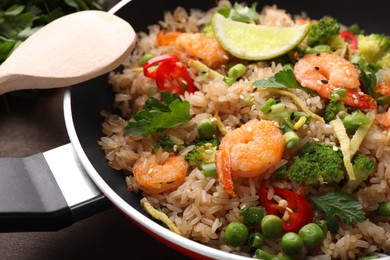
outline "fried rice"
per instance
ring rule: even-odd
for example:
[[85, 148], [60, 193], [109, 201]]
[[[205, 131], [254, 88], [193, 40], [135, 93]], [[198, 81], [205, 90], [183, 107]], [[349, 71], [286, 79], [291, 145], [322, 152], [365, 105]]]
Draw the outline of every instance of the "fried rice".
[[[99, 142], [106, 155], [109, 164], [112, 168], [123, 171], [128, 188], [132, 192], [142, 192], [132, 174], [132, 167], [140, 157], [149, 157], [153, 152], [153, 146], [165, 133], [182, 145], [190, 144], [197, 139], [196, 125], [204, 118], [214, 118], [217, 111], [220, 119], [226, 128], [232, 130], [251, 120], [259, 117], [259, 107], [272, 95], [266, 91], [253, 91], [252, 80], [267, 79], [283, 69], [281, 64], [265, 61], [247, 63], [247, 70], [245, 76], [228, 88], [222, 79], [206, 80], [204, 76], [189, 70], [199, 91], [185, 94], [183, 98], [190, 103], [191, 121], [164, 132], [149, 136], [130, 136], [124, 130], [133, 112], [140, 110], [151, 95], [158, 98], [160, 93], [156, 89], [154, 80], [137, 71], [139, 61], [143, 55], [148, 53], [157, 56], [168, 52], [171, 46], [156, 46], [156, 38], [159, 30], [172, 31], [199, 32], [202, 27], [209, 23], [218, 6], [206, 12], [198, 10], [186, 10], [178, 6], [173, 12], [164, 12], [164, 19], [157, 24], [148, 27], [148, 32], [139, 32], [136, 48], [124, 65], [123, 71], [110, 73], [109, 81], [115, 93], [115, 103], [121, 114], [101, 113], [105, 118], [102, 128], [104, 135]], [[237, 197], [229, 196], [216, 177], [206, 177], [201, 170], [194, 168], [186, 177], [184, 183], [174, 190], [155, 195], [143, 194], [154, 208], [158, 208], [168, 216], [178, 228], [182, 236], [224, 251], [251, 256], [249, 248], [245, 246], [235, 247], [227, 245], [224, 240], [224, 234], [227, 223], [244, 220], [239, 211], [247, 205], [260, 205], [258, 190], [260, 183], [257, 178], [235, 179], [235, 189]], [[382, 129], [374, 124], [359, 149], [360, 153], [376, 157], [376, 171], [364, 182], [359, 187], [354, 194], [368, 217], [365, 221], [354, 225], [342, 223], [337, 233], [327, 232], [321, 245], [317, 250], [305, 251], [301, 255], [318, 259], [355, 259], [361, 256], [386, 254], [390, 249], [390, 225], [387, 217], [377, 216], [375, 212], [379, 203], [389, 201], [390, 197], [390, 152], [388, 131]], [[298, 133], [301, 138], [298, 147], [302, 147], [309, 142], [325, 143], [338, 147], [338, 142], [333, 129], [329, 124], [316, 120], [311, 120], [309, 124], [299, 128]], [[274, 6], [266, 6], [260, 13], [261, 24], [279, 26], [291, 26], [295, 24], [295, 17]], [[297, 154], [286, 150], [281, 161], [266, 173], [264, 178], [267, 185], [295, 190], [299, 189], [297, 185], [287, 180], [274, 180], [270, 177], [273, 172], [293, 159]], [[325, 99], [311, 95], [299, 90], [290, 90], [301, 99], [312, 112], [320, 114], [325, 106]], [[266, 239], [263, 249], [272, 254], [277, 254], [281, 252], [280, 244], [272, 239]], [[327, 184], [317, 187], [308, 187], [308, 194], [316, 195], [325, 193], [331, 188]], [[288, 107], [298, 109], [296, 104], [289, 97], [280, 96], [281, 101]], [[249, 94], [253, 101], [249, 106], [244, 100]], [[226, 74], [226, 67], [217, 69], [222, 74]], [[222, 0], [219, 5], [231, 5]], [[163, 151], [159, 156], [167, 156]], [[383, 111], [386, 107], [378, 109]]]

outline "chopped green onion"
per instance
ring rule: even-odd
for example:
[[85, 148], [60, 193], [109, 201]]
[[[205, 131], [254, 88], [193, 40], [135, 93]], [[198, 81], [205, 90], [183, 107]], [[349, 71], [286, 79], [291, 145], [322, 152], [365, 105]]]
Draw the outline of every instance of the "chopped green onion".
[[209, 164], [205, 164], [201, 165], [201, 169], [206, 177], [216, 177], [217, 175], [216, 167], [215, 163], [211, 163]]
[[344, 100], [346, 98], [347, 94], [347, 93], [346, 89], [341, 88], [337, 88], [335, 89], [331, 92], [331, 94], [330, 99], [335, 100]]
[[288, 131], [290, 132], [286, 132], [284, 135], [286, 143], [286, 147], [289, 149], [296, 147], [299, 143], [300, 139], [298, 135], [293, 131]]
[[314, 47], [307, 47], [304, 51], [305, 54], [309, 54], [324, 53], [332, 53], [331, 47], [328, 45], [318, 45]]
[[234, 82], [235, 84], [236, 80], [229, 77], [224, 77], [223, 80], [228, 86], [231, 86]]
[[286, 106], [284, 103], [277, 103], [279, 104], [275, 104], [271, 106], [271, 110], [274, 112], [278, 112], [283, 111], [285, 110]]
[[149, 54], [144, 54], [139, 61], [139, 65], [141, 66], [149, 60], [155, 57], [153, 56], [155, 55]]
[[364, 113], [359, 110], [354, 112], [350, 115], [345, 116], [342, 121], [347, 133], [350, 134], [354, 134], [358, 128], [362, 125], [367, 125], [371, 123], [371, 121]]
[[286, 63], [288, 64], [283, 65], [283, 69], [284, 71], [291, 70], [293, 71], [294, 70], [294, 66], [290, 63]]
[[244, 65], [239, 63], [230, 68], [228, 72], [228, 76], [233, 79], [236, 80], [241, 77], [246, 73], [246, 67]]
[[275, 99], [273, 98], [269, 98], [266, 102], [261, 105], [259, 109], [261, 112], [266, 113], [270, 111], [271, 110], [271, 106], [276, 104], [277, 103]]
[[243, 99], [245, 103], [245, 104], [249, 106], [253, 104], [254, 98], [254, 96], [252, 94], [248, 93], [247, 93], [243, 95]]

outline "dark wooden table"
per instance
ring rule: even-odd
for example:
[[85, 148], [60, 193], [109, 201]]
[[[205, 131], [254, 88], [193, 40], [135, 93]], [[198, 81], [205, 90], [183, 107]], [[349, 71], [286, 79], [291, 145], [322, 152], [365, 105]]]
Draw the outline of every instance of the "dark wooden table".
[[[166, 246], [142, 231], [116, 209], [112, 208], [76, 223], [71, 226], [55, 232], [0, 233], [0, 259], [15, 259], [19, 260], [46, 259], [155, 259], [163, 257], [163, 259], [182, 259], [187, 258]], [[37, 97], [30, 99], [10, 99], [10, 111], [6, 112], [0, 101], [0, 157], [23, 157], [46, 151], [70, 142], [65, 128], [62, 105], [63, 93], [62, 89], [40, 91]]]

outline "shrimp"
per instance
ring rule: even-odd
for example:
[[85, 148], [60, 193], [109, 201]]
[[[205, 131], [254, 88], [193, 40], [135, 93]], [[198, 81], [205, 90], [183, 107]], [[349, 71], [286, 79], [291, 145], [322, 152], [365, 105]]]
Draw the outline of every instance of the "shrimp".
[[359, 73], [352, 63], [337, 55], [323, 53], [321, 54], [312, 54], [306, 55], [295, 64], [294, 70], [294, 74], [297, 80], [301, 85], [317, 92], [321, 97], [329, 99], [333, 90], [337, 88], [343, 88], [347, 90], [347, 97], [341, 101], [352, 107], [366, 109], [376, 109], [376, 101], [371, 97], [360, 90]]
[[157, 154], [153, 154], [148, 158], [142, 157], [138, 159], [133, 167], [133, 174], [136, 181], [140, 187], [140, 189], [150, 194], [157, 194], [173, 189], [177, 187], [183, 183], [187, 174], [188, 164], [183, 155], [171, 155], [166, 159], [160, 159]]
[[385, 69], [387, 70], [380, 70], [377, 72], [377, 76], [378, 80], [377, 85], [375, 89], [375, 92], [386, 96], [390, 96], [390, 69]]
[[235, 196], [233, 181], [233, 177], [251, 178], [260, 176], [281, 161], [285, 146], [285, 140], [279, 128], [275, 122], [264, 120], [252, 120], [241, 126], [241, 127], [227, 133], [222, 140], [220, 144], [219, 149], [216, 154], [216, 167], [219, 180], [228, 194]]
[[191, 56], [200, 60], [204, 63], [211, 68], [217, 68], [227, 63], [229, 59], [229, 53], [225, 51], [215, 38], [209, 37], [205, 35], [198, 33], [169, 32], [167, 33], [160, 31], [157, 36], [157, 43], [159, 46], [163, 46], [172, 44], [176, 44], [177, 49], [186, 53]]

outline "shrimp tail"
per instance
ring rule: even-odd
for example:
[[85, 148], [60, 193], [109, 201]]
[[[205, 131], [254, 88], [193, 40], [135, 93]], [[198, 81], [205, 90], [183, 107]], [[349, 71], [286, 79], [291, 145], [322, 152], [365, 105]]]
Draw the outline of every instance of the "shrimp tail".
[[352, 107], [363, 109], [376, 109], [377, 105], [375, 99], [368, 95], [362, 92], [355, 89], [348, 89], [347, 92], [347, 97], [342, 101], [346, 104]]
[[218, 175], [219, 182], [223, 184], [222, 185], [225, 191], [230, 195], [234, 197], [238, 196], [237, 195], [234, 191], [234, 187], [230, 162], [230, 157], [226, 150], [218, 150], [216, 154], [216, 167]]

